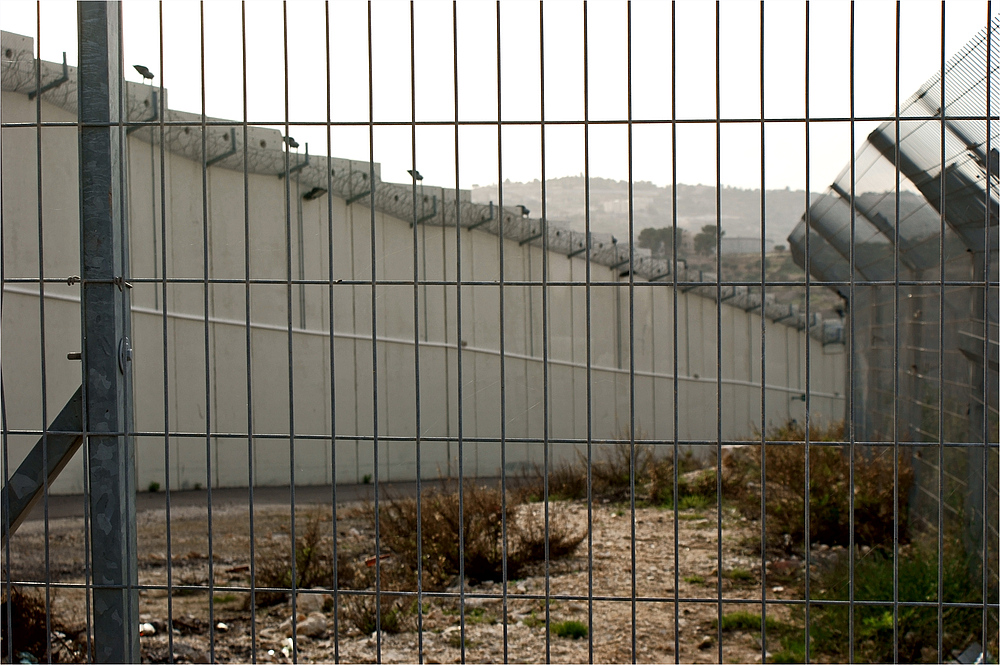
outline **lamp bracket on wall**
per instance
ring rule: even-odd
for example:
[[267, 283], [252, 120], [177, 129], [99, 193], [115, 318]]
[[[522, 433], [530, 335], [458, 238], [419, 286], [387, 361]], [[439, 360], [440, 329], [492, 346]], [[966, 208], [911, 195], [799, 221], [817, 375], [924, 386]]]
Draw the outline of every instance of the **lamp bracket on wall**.
[[33, 100], [36, 96], [61, 85], [69, 80], [68, 67], [66, 57], [66, 52], [63, 52], [62, 73], [60, 77], [37, 89], [28, 93], [28, 99]]
[[229, 136], [230, 140], [230, 148], [225, 152], [207, 161], [205, 166], [211, 166], [237, 153], [237, 146], [236, 141], [235, 128], [231, 128]]

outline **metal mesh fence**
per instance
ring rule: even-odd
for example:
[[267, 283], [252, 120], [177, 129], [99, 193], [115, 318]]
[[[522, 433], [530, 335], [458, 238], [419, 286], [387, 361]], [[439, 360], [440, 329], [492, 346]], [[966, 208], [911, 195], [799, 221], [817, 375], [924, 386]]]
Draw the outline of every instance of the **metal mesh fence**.
[[[946, 60], [944, 4], [940, 5], [940, 73], [904, 102], [900, 81], [905, 3], [893, 7], [895, 57], [879, 64], [895, 75], [895, 109], [856, 114], [856, 7], [677, 5], [270, 4], [157, 6], [88, 2], [50, 21], [36, 5], [33, 37], [2, 33], [3, 266], [3, 661], [197, 662], [822, 661], [988, 661], [998, 653], [998, 283], [995, 85], [997, 20], [983, 3], [987, 29]], [[777, 160], [802, 163], [801, 222], [782, 227], [773, 210]], [[851, 161], [823, 194], [813, 194], [826, 128], [845, 128]], [[793, 105], [769, 48], [801, 30], [801, 98]], [[684, 213], [683, 180], [697, 161], [711, 177], [706, 215]], [[507, 193], [526, 156], [533, 161], [541, 210], [530, 211]], [[834, 82], [817, 79], [810, 64], [840, 58], [844, 100], [810, 104]], [[727, 179], [736, 171], [759, 175], [751, 209], [727, 203]], [[724, 254], [741, 214], [760, 227], [751, 255]], [[48, 62], [40, 49], [74, 24], [78, 56]], [[611, 161], [620, 165], [621, 199], [605, 199], [595, 190]], [[835, 55], [812, 45], [834, 15], [845, 40]], [[641, 239], [639, 213], [655, 215], [670, 238], [652, 246]], [[569, 195], [557, 187], [576, 150], [580, 187]], [[495, 180], [496, 201], [478, 199], [469, 171]], [[654, 170], [665, 184], [661, 200], [636, 194]], [[159, 56], [133, 81], [129, 49]], [[209, 115], [210, 102], [234, 98], [227, 118]], [[769, 235], [788, 231], [789, 261]], [[750, 96], [733, 74], [757, 80]], [[425, 163], [454, 175], [437, 179]]]
[[[985, 600], [998, 588], [994, 559], [997, 543], [994, 488], [997, 482], [997, 400], [986, 398], [997, 389], [996, 349], [990, 340], [997, 326], [997, 269], [995, 227], [997, 196], [994, 117], [991, 111], [997, 55], [994, 44], [998, 24], [996, 20], [943, 66], [941, 70], [900, 106], [896, 118], [876, 128], [821, 202], [813, 205], [800, 226], [810, 225], [824, 240], [817, 253], [827, 252], [827, 241], [856, 272], [839, 289], [850, 298], [853, 356], [851, 419], [856, 439], [907, 446], [915, 481], [909, 497], [911, 518], [938, 536], [938, 556], [943, 558], [946, 539], [960, 538], [968, 552], [976, 552]], [[824, 280], [825, 258], [812, 274]]]

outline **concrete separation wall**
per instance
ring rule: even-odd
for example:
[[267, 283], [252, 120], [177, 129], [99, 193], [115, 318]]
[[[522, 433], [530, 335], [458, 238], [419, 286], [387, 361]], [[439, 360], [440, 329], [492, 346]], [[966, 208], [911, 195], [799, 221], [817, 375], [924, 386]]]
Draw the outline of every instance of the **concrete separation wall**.
[[[637, 436], [671, 443], [676, 433], [681, 442], [716, 441], [720, 417], [724, 440], [751, 437], [756, 429], [803, 416], [808, 345], [812, 417], [844, 417], [843, 334], [836, 325], [771, 305], [739, 288], [715, 286], [714, 276], [672, 275], [666, 262], [635, 253], [629, 282], [629, 247], [596, 235], [591, 238], [591, 286], [586, 285], [586, 237], [520, 214], [519, 208], [473, 205], [465, 192], [426, 188], [414, 211], [414, 187], [380, 182], [378, 165], [313, 156], [289, 178], [280, 177], [306, 158], [285, 152], [279, 132], [165, 110], [162, 118], [130, 134], [128, 152], [138, 483], [173, 487], [271, 485], [360, 482], [374, 473], [374, 441], [378, 437], [379, 479], [393, 481], [458, 474], [460, 435], [465, 475], [498, 476], [504, 437], [507, 468], [513, 473], [541, 459], [545, 439], [558, 458], [588, 440], [609, 440], [627, 431], [633, 408]], [[80, 383], [80, 365], [65, 354], [80, 350], [79, 287], [66, 279], [79, 273], [78, 180], [74, 78], [43, 96], [42, 118], [68, 124], [41, 129], [42, 203], [37, 204], [35, 103], [25, 94], [34, 84], [19, 70], [33, 65], [23, 58], [3, 62], [3, 122], [22, 126], [3, 128], [3, 376], [11, 467], [25, 455], [42, 427], [41, 312], [44, 308], [47, 413], [55, 414]], [[82, 492], [82, 462], [75, 460], [52, 487], [55, 492]], [[152, 88], [130, 86], [131, 118], [149, 118]], [[203, 171], [201, 132], [207, 131], [205, 163], [236, 148]], [[415, 463], [418, 415], [421, 463]], [[316, 186], [330, 191], [304, 199]], [[40, 300], [38, 276], [48, 278]], [[543, 299], [549, 313], [543, 336]]]

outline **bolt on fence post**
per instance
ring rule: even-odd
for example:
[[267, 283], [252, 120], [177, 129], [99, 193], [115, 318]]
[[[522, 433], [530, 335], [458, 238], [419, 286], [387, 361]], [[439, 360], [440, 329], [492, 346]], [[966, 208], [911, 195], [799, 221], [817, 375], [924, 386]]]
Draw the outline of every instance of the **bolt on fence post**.
[[129, 302], [125, 186], [123, 104], [124, 85], [121, 62], [119, 2], [79, 2], [78, 6], [79, 34], [79, 144], [83, 354], [84, 420], [89, 468], [89, 497], [95, 662], [139, 662], [137, 567], [137, 546], [135, 528], [134, 442], [131, 436], [132, 407], [129, 332]]

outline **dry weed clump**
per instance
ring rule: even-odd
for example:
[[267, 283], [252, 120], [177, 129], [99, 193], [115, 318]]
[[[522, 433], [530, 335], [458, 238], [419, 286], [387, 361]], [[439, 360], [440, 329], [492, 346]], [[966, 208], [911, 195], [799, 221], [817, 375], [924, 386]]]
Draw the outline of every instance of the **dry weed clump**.
[[[544, 561], [546, 557], [545, 549], [546, 545], [544, 515], [523, 509], [519, 511], [517, 533], [517, 545], [515, 559], [515, 574], [511, 574], [508, 562], [508, 576], [517, 579], [524, 567], [532, 563]], [[552, 560], [569, 556], [583, 540], [585, 533], [571, 535], [559, 519], [561, 510], [550, 506], [548, 550], [548, 558]]]
[[[633, 439], [628, 428], [624, 428], [612, 442], [595, 441], [589, 464], [591, 476], [588, 480], [588, 456], [577, 448], [575, 459], [556, 462], [547, 469], [548, 495], [549, 501], [570, 501], [587, 499], [589, 485], [593, 499], [610, 502], [626, 502], [631, 496], [633, 467], [636, 489], [641, 489], [648, 481], [649, 472], [654, 460], [651, 447], [641, 442], [647, 436], [640, 429]], [[528, 502], [542, 501], [545, 496], [546, 469], [537, 463], [521, 477], [519, 491], [521, 500]], [[633, 448], [631, 441], [635, 441], [633, 462]]]
[[[680, 457], [677, 466], [677, 494], [681, 510], [687, 503], [704, 503], [708, 505], [715, 504], [717, 500], [716, 471], [688, 452]], [[672, 455], [651, 460], [648, 473], [649, 482], [645, 485], [648, 501], [655, 505], [672, 508], [674, 497], [674, 461]]]
[[[388, 633], [399, 633], [411, 627], [413, 612], [416, 600], [411, 595], [395, 595], [393, 591], [416, 591], [416, 581], [414, 572], [398, 562], [389, 560], [379, 563], [377, 574], [375, 565], [365, 566], [357, 575], [358, 586], [366, 593], [342, 595], [340, 605], [341, 619], [365, 635], [373, 633], [377, 630]], [[380, 592], [376, 594], [376, 581]]]
[[[615, 445], [607, 452], [593, 463], [591, 475], [593, 482], [595, 497], [613, 502], [620, 502], [630, 500], [632, 479], [634, 473], [636, 487], [638, 491], [646, 484], [653, 459], [652, 451], [649, 446], [640, 444], [634, 445], [634, 458], [631, 444], [622, 442]], [[583, 467], [585, 476], [586, 458], [579, 460]], [[629, 438], [627, 431], [621, 438], [625, 439]]]
[[[605, 447], [594, 455], [590, 467], [591, 496], [595, 501], [617, 503], [628, 502], [632, 496], [633, 480], [637, 502], [660, 506], [673, 506], [674, 464], [672, 455], [657, 457], [651, 445], [642, 443], [637, 439], [634, 447], [623, 440], [630, 437], [625, 431], [614, 445]], [[588, 497], [587, 457], [579, 451], [574, 462], [564, 461], [551, 466], [548, 473], [548, 496], [551, 501], [582, 500]], [[689, 452], [682, 455], [678, 464], [678, 496], [683, 499], [695, 497], [714, 504], [716, 500], [716, 483], [714, 470], [706, 467]], [[531, 475], [523, 477], [520, 491], [522, 498], [530, 502], [541, 501], [544, 495], [544, 469], [536, 464]]]
[[[801, 549], [805, 543], [805, 512], [806, 452], [804, 426], [791, 422], [766, 432], [766, 441], [800, 443], [796, 445], [777, 443], [744, 447], [724, 475], [724, 491], [745, 517], [760, 519], [761, 491], [761, 467], [766, 468], [766, 534], [771, 546], [780, 544], [789, 549]], [[892, 446], [864, 448], [856, 452], [853, 467], [853, 522], [855, 543], [872, 547], [891, 544], [897, 516], [900, 538], [907, 538], [907, 496], [914, 476], [908, 460], [902, 453], [898, 461], [898, 504], [895, 512], [893, 504], [894, 471]], [[832, 545], [847, 545], [850, 539], [851, 519], [851, 462], [846, 445], [829, 445], [844, 441], [843, 422], [811, 427], [809, 435], [809, 543], [820, 542]]]
[[[295, 554], [294, 589], [308, 589], [316, 587], [333, 588], [335, 581], [338, 588], [354, 588], [357, 583], [357, 571], [344, 551], [338, 552], [337, 565], [333, 565], [333, 550], [332, 535], [323, 535], [321, 515], [314, 513], [308, 517], [303, 533], [296, 537]], [[288, 589], [288, 591], [256, 591], [254, 595], [256, 605], [262, 607], [274, 605], [284, 602], [290, 597], [293, 577], [291, 553], [287, 547], [270, 547], [259, 547], [255, 559], [255, 586], [276, 589]]]
[[[627, 501], [631, 493], [632, 447], [627, 443], [617, 443], [610, 447], [603, 447], [595, 452], [590, 465], [591, 471], [590, 481], [593, 499], [615, 502]], [[588, 495], [587, 456], [578, 450], [574, 461], [560, 461], [548, 469], [548, 498], [553, 501], [586, 499]], [[544, 495], [545, 469], [541, 465], [535, 464], [530, 474], [522, 478], [521, 493], [524, 499], [531, 502], [542, 500]], [[651, 448], [637, 441], [635, 448], [635, 479], [637, 490], [647, 484], [654, 460]], [[626, 432], [621, 438], [629, 439]]]
[[[566, 461], [558, 462], [549, 469], [549, 482], [548, 487], [550, 500], [580, 500], [586, 498], [588, 485], [586, 467], [581, 467], [579, 459], [572, 462]], [[522, 499], [532, 502], [542, 500], [544, 495], [544, 468], [536, 464], [530, 477], [523, 478], [523, 484], [519, 489]], [[584, 456], [583, 463], [587, 461]]]
[[[516, 510], [522, 499], [511, 493], [505, 506], [499, 488], [481, 486], [469, 481], [462, 486], [463, 511], [459, 511], [459, 492], [455, 484], [448, 483], [440, 489], [425, 489], [421, 496], [419, 521], [424, 581], [429, 588], [440, 588], [447, 585], [459, 571], [463, 560], [459, 545], [461, 535], [464, 554], [464, 574], [473, 581], [502, 580], [504, 561], [504, 527], [506, 523], [506, 565], [508, 578], [517, 578], [525, 566], [544, 558], [545, 534], [536, 517], [529, 513]], [[418, 570], [417, 536], [418, 532], [417, 502], [415, 498], [388, 497], [381, 505], [378, 513], [382, 545], [411, 570]], [[586, 535], [571, 533], [559, 519], [550, 519], [549, 540], [549, 557], [554, 558], [571, 553]]]

